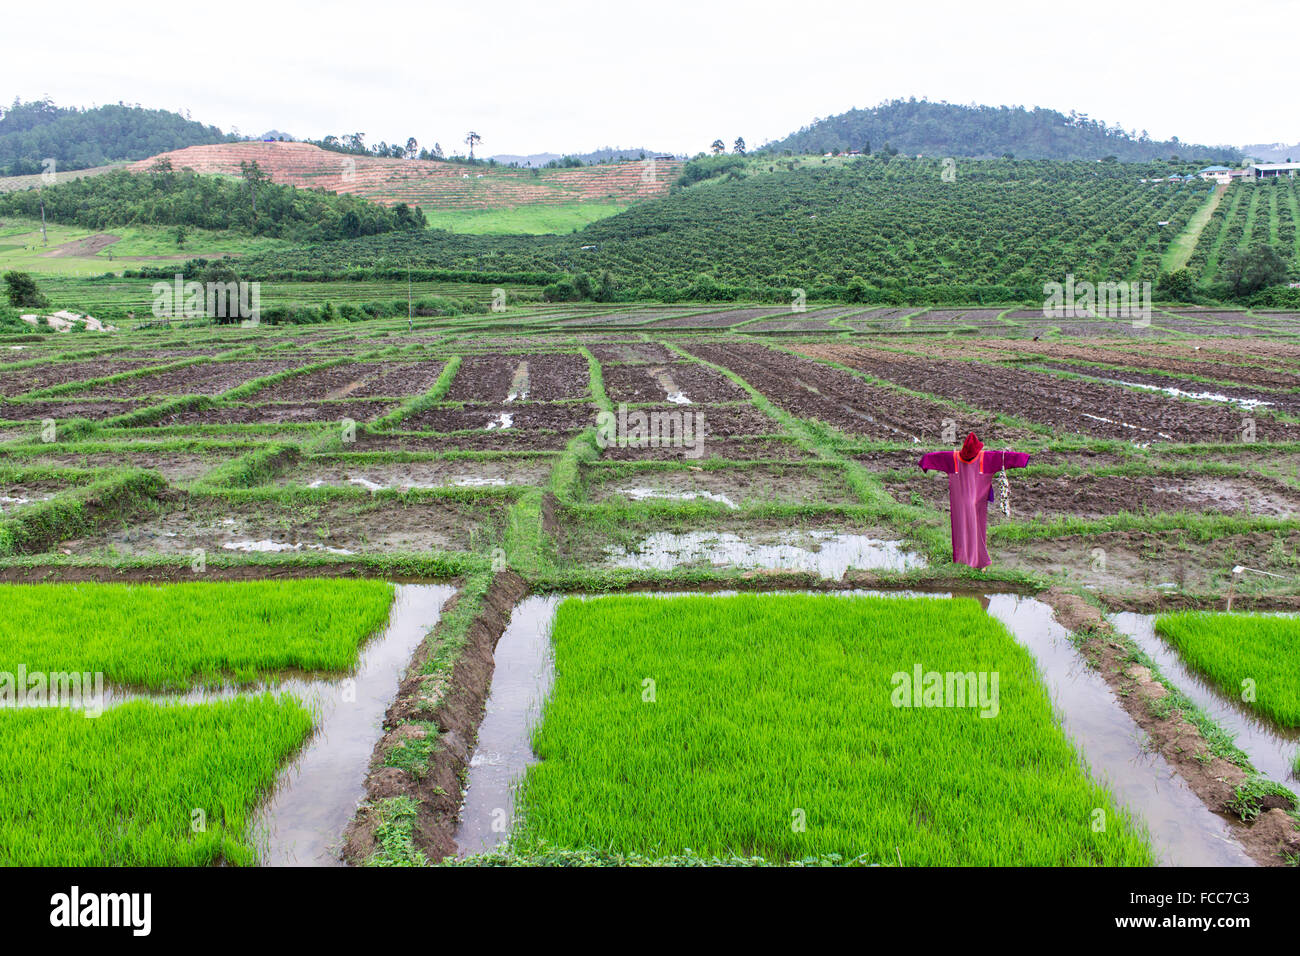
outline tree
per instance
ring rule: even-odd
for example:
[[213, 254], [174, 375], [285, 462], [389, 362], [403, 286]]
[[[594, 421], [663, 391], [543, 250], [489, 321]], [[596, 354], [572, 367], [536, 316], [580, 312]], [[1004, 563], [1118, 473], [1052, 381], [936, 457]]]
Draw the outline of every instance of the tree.
[[740, 155], [746, 155], [746, 145], [743, 137], [738, 137], [733, 144], [733, 152]]
[[1170, 301], [1186, 302], [1190, 301], [1194, 290], [1193, 285], [1193, 278], [1186, 268], [1176, 270], [1172, 273], [1160, 275], [1157, 282], [1157, 291], [1161, 298]]
[[11, 270], [4, 275], [9, 303], [14, 307], [23, 308], [44, 308], [48, 306], [48, 301], [39, 289], [35, 281], [30, 274]]
[[439, 143], [435, 142], [432, 152], [433, 158], [440, 160], [444, 159], [445, 157], [443, 150]]
[[1220, 278], [1231, 286], [1235, 296], [1249, 295], [1259, 290], [1286, 281], [1289, 265], [1273, 246], [1258, 242], [1246, 251], [1238, 250], [1229, 255], [1221, 267]]
[[255, 161], [240, 161], [241, 176], [248, 183], [252, 201], [253, 231], [256, 232], [258, 216], [257, 209], [257, 191], [260, 184], [270, 179], [260, 168], [259, 164]]
[[475, 145], [481, 142], [482, 138], [478, 133], [474, 131], [467, 132], [464, 142], [469, 146], [469, 159], [473, 161], [473, 153]]
[[405, 152], [405, 158], [414, 160], [419, 152], [419, 147], [416, 138], [411, 137], [406, 141]]
[[720, 138], [714, 140], [710, 148], [714, 154], [722, 154], [725, 150], [725, 144]]

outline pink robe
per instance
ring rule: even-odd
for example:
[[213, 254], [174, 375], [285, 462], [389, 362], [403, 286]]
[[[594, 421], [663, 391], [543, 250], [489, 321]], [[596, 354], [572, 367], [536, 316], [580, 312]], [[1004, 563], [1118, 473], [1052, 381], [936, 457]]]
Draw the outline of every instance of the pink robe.
[[987, 505], [994, 497], [992, 485], [995, 474], [1004, 468], [1021, 468], [1028, 464], [1029, 456], [1024, 453], [983, 449], [971, 463], [961, 461], [956, 450], [926, 453], [920, 460], [922, 470], [937, 470], [949, 474], [949, 488], [953, 561], [979, 569], [991, 565], [986, 545]]

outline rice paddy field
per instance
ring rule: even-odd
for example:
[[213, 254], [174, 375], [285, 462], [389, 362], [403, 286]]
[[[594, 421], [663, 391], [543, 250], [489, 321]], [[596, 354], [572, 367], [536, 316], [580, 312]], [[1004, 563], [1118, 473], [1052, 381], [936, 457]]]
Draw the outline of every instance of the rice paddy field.
[[[6, 768], [0, 862], [350, 865], [700, 863], [1062, 866], [1295, 865], [1300, 859], [1295, 797], [1295, 641], [1286, 611], [1300, 610], [1300, 316], [1287, 312], [1156, 308], [1149, 325], [1100, 318], [1050, 319], [1024, 304], [962, 308], [680, 303], [536, 303], [508, 297], [505, 310], [289, 325], [121, 325], [113, 332], [22, 329], [0, 333], [0, 712]], [[921, 453], [953, 450], [971, 430], [991, 448], [1028, 453], [988, 512], [989, 568], [953, 563], [947, 476], [919, 469]], [[999, 676], [996, 717], [963, 706], [895, 706], [891, 679], [925, 673]], [[11, 706], [19, 673], [101, 675], [104, 708]], [[147, 280], [42, 281], [61, 308], [122, 309]], [[299, 282], [283, 302], [404, 301], [405, 283]], [[77, 781], [90, 773], [115, 794], [81, 824]], [[1112, 624], [1117, 614], [1161, 621], [1149, 646]], [[35, 776], [12, 768], [38, 758], [78, 768]], [[1248, 677], [1259, 693], [1241, 712], [1238, 687]], [[491, 301], [492, 285], [456, 292]]]

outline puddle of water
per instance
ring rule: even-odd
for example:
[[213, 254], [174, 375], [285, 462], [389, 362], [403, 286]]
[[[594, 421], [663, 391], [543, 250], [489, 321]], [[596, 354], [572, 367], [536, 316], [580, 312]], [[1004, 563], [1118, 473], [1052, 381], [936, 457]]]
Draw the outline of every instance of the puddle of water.
[[305, 547], [310, 550], [316, 550], [338, 555], [350, 555], [355, 552], [341, 548], [335, 548], [313, 543], [308, 544], [276, 542], [270, 539], [244, 540], [223, 543], [221, 548], [246, 553], [278, 553], [286, 551], [298, 551]]
[[524, 400], [528, 398], [530, 385], [529, 364], [526, 360], [518, 365], [512, 379], [511, 389], [505, 400], [506, 403], [511, 403], [517, 400]]
[[1243, 702], [1226, 695], [1207, 679], [1184, 662], [1176, 650], [1157, 635], [1154, 626], [1155, 616], [1126, 612], [1110, 615], [1109, 619], [1118, 631], [1132, 638], [1142, 651], [1156, 663], [1162, 674], [1227, 732], [1235, 735], [1235, 744], [1245, 752], [1256, 769], [1272, 780], [1283, 783], [1294, 773], [1293, 762], [1300, 749], [1300, 729], [1284, 728], [1252, 710]]
[[486, 425], [486, 430], [507, 429], [513, 425], [513, 414], [509, 413], [501, 413]]
[[551, 624], [556, 608], [566, 595], [531, 596], [516, 606], [494, 652], [494, 672], [471, 764], [455, 840], [460, 857], [487, 852], [507, 840], [513, 815], [515, 791], [527, 767], [538, 761], [531, 751], [530, 736], [554, 680], [554, 664], [550, 641]]
[[1095, 782], [1107, 786], [1118, 802], [1146, 825], [1160, 864], [1170, 866], [1251, 866], [1254, 862], [1232, 838], [1227, 823], [1210, 811], [1159, 753], [1144, 749], [1144, 733], [1115, 699], [1103, 677], [1087, 665], [1070, 642], [1065, 628], [1054, 620], [1050, 607], [1034, 599], [1010, 595], [990, 595], [987, 611], [1003, 623], [1023, 646], [1033, 653], [1065, 732], [1074, 740]]
[[686, 501], [703, 499], [721, 503], [733, 510], [738, 510], [739, 506], [734, 501], [724, 494], [714, 493], [706, 491], [678, 492], [670, 492], [646, 487], [618, 488], [619, 493], [626, 495], [633, 500], [640, 501], [648, 499], [657, 499]]
[[[1111, 424], [1116, 424], [1128, 429], [1151, 433], [1151, 429], [1098, 415], [1085, 412], [1081, 412], [1082, 416], [1101, 422]], [[1156, 431], [1155, 434], [1169, 441], [1174, 441], [1173, 437], [1163, 432]]]
[[[453, 485], [465, 487], [502, 486], [506, 486], [507, 482], [504, 478], [494, 477], [483, 477], [459, 476], [451, 479]], [[413, 485], [410, 487], [436, 487], [428, 485]]]
[[1210, 401], [1237, 405], [1244, 410], [1249, 410], [1259, 407], [1270, 406], [1274, 403], [1258, 399], [1250, 399], [1236, 398], [1219, 393], [1207, 392], [1190, 392], [1173, 387], [1163, 387], [1140, 383], [1122, 381], [1118, 382], [1128, 387], [1163, 393], [1172, 397]]
[[839, 579], [850, 569], [903, 571], [926, 567], [926, 558], [903, 549], [900, 542], [872, 538], [862, 535], [820, 530], [808, 532], [790, 530], [776, 535], [775, 543], [761, 543], [744, 539], [731, 532], [657, 532], [644, 538], [635, 554], [620, 548], [610, 549], [604, 566], [651, 570], [666, 570], [697, 563], [753, 569], [811, 571], [824, 578]]
[[382, 718], [394, 698], [404, 670], [427, 632], [437, 624], [443, 603], [455, 592], [453, 587], [442, 585], [398, 585], [386, 630], [364, 647], [356, 674], [345, 681], [314, 682], [302, 687], [283, 685], [296, 694], [302, 693], [318, 713], [317, 728], [298, 757], [282, 772], [274, 792], [256, 815], [253, 831], [258, 844], [264, 848], [263, 865], [340, 865], [336, 850], [344, 830], [364, 796], [364, 779], [374, 747], [382, 735]]

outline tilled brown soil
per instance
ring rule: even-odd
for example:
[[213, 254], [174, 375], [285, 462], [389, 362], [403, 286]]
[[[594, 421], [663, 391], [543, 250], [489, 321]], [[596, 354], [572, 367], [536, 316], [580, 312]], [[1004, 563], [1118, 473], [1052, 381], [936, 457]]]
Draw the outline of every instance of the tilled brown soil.
[[[1198, 351], [1193, 346], [1177, 350], [1186, 357], [1175, 357], [1169, 353], [1173, 347], [1152, 346], [1135, 349], [1125, 344], [1117, 348], [1111, 343], [1099, 343], [1095, 346], [1084, 346], [1059, 342], [993, 341], [980, 342], [981, 349], [1001, 351], [1010, 357], [1034, 356], [1100, 363], [1203, 377], [1218, 381], [1276, 388], [1300, 388], [1300, 372], [1267, 364], [1251, 364], [1252, 357], [1244, 354]], [[1228, 361], [1235, 354], [1239, 361]]]
[[662, 363], [667, 364], [681, 359], [661, 343], [631, 342], [599, 345], [592, 345], [589, 350], [601, 365], [607, 382], [610, 364]]
[[618, 475], [608, 475], [603, 468], [588, 469], [584, 475], [588, 498], [593, 501], [614, 501], [618, 502], [671, 500], [713, 501], [723, 504], [722, 498], [737, 508], [773, 502], [815, 502], [821, 504], [855, 504], [859, 501], [838, 472], [823, 468], [749, 466], [744, 468], [667, 470], [659, 468]]
[[750, 344], [690, 345], [688, 350], [706, 360], [733, 370], [779, 407], [797, 417], [822, 421], [847, 433], [877, 439], [937, 443], [950, 421], [958, 431], [976, 430], [987, 442], [1023, 439], [1023, 433], [998, 425], [991, 415], [971, 416], [952, 406], [912, 396], [887, 388], [871, 385], [854, 376], [812, 360]]
[[217, 395], [257, 378], [280, 373], [297, 366], [296, 362], [281, 360], [231, 360], [209, 362], [141, 375], [118, 382], [96, 386], [83, 393], [88, 396], [116, 396], [127, 397], [161, 395]]
[[612, 402], [647, 403], [663, 403], [667, 398], [669, 384], [693, 403], [748, 401], [748, 394], [723, 374], [697, 363], [678, 361], [673, 363], [608, 366], [603, 369], [604, 384], [607, 396]]
[[725, 328], [760, 317], [787, 316], [791, 313], [789, 307], [761, 307], [757, 308], [724, 310], [719, 312], [666, 318], [655, 322], [650, 327], [656, 329], [679, 328]]
[[534, 401], [551, 401], [582, 398], [589, 394], [590, 371], [585, 357], [577, 353], [539, 353], [477, 355], [464, 358], [445, 397], [449, 401], [504, 402], [509, 395], [522, 365], [526, 365], [528, 388], [527, 399]]
[[[1124, 512], [1139, 513], [1184, 512], [1216, 514], [1247, 514], [1267, 516], [1291, 516], [1300, 511], [1300, 493], [1264, 479], [1195, 475], [1188, 476], [1102, 475], [1025, 476], [1012, 471], [1009, 478], [1012, 521], [1069, 516], [1084, 518], [1100, 518]], [[946, 477], [918, 472], [902, 481], [887, 481], [886, 488], [901, 503], [909, 503], [918, 494], [927, 507], [948, 511], [948, 483]], [[994, 506], [990, 506], [990, 525], [1006, 520]]]
[[[469, 430], [496, 431], [543, 431], [576, 432], [595, 425], [595, 407], [584, 403], [515, 402], [510, 404], [455, 407], [438, 406], [426, 409], [399, 422], [402, 430], [446, 432]], [[504, 427], [500, 424], [490, 430], [487, 425], [502, 421], [502, 416], [509, 416], [510, 424]]]
[[75, 418], [82, 418], [98, 421], [129, 413], [143, 406], [143, 401], [91, 401], [75, 399], [39, 400], [27, 402], [0, 402], [0, 420], [11, 421], [38, 421], [50, 418], [59, 421]]
[[284, 401], [308, 402], [332, 399], [381, 397], [408, 397], [428, 391], [436, 381], [446, 363], [439, 361], [422, 362], [351, 362], [283, 379], [255, 392], [249, 399], [259, 402]]
[[1041, 367], [1099, 380], [1109, 383], [1148, 386], [1155, 389], [1175, 389], [1189, 394], [1181, 397], [1213, 395], [1215, 399], [1197, 399], [1218, 401], [1218, 395], [1235, 401], [1222, 403], [1231, 408], [1234, 404], [1246, 414], [1250, 403], [1261, 404], [1268, 411], [1279, 411], [1294, 416], [1300, 411], [1300, 393], [1249, 387], [1218, 382], [1210, 383], [1120, 368], [1049, 361], [1035, 364]]
[[352, 401], [298, 402], [279, 402], [260, 404], [244, 404], [230, 403], [195, 409], [187, 409], [152, 423], [158, 427], [177, 425], [268, 424], [287, 423], [318, 423], [341, 422], [345, 417], [357, 422], [371, 421], [397, 408], [397, 402], [378, 400], [356, 400]]
[[130, 361], [98, 361], [56, 362], [17, 369], [0, 371], [0, 396], [11, 397], [31, 391], [68, 383], [108, 376], [160, 363], [143, 360]]
[[[926, 360], [855, 346], [827, 345], [804, 348], [807, 353], [832, 360], [903, 386], [964, 402], [973, 406], [1050, 426], [1059, 434], [1072, 434], [1145, 443], [1165, 441], [1190, 442], [1227, 442], [1243, 440], [1244, 415], [1237, 409], [1209, 406], [1156, 394], [1147, 394], [1118, 386], [1064, 379], [1048, 374], [978, 362]], [[1286, 441], [1300, 439], [1300, 427], [1256, 412], [1249, 415], [1255, 421], [1255, 440]]]

